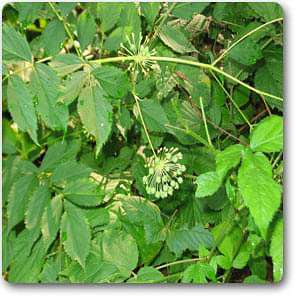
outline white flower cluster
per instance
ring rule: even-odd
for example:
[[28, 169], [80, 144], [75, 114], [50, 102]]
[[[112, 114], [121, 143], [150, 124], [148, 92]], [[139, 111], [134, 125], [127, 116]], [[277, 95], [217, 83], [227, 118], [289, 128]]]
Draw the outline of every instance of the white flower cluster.
[[182, 159], [182, 153], [178, 152], [178, 148], [171, 147], [170, 149], [164, 147], [159, 149], [156, 156], [152, 156], [148, 161], [146, 165], [149, 169], [148, 175], [143, 177], [143, 182], [146, 187], [147, 193], [153, 195], [157, 198], [165, 198], [173, 194], [174, 190], [179, 189], [179, 185], [183, 182], [183, 178], [181, 176], [186, 169], [184, 165], [180, 164], [178, 161]]
[[133, 32], [130, 37], [126, 36], [127, 42], [126, 47], [122, 42], [120, 46], [122, 50], [118, 53], [125, 56], [131, 56], [135, 57], [134, 61], [129, 65], [129, 70], [136, 72], [140, 69], [145, 76], [151, 69], [159, 68], [156, 62], [147, 59], [147, 57], [154, 56], [157, 54], [155, 49], [150, 50], [148, 44], [149, 40], [147, 36], [142, 44], [142, 37], [141, 33], [136, 37]]

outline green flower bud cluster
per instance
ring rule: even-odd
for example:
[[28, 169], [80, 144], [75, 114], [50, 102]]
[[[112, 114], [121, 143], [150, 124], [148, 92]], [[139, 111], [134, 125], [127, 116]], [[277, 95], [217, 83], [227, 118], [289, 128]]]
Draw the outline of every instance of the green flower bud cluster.
[[186, 170], [185, 166], [178, 162], [183, 158], [182, 153], [178, 151], [178, 148], [171, 147], [170, 149], [163, 147], [158, 150], [157, 156], [153, 156], [149, 158], [148, 162], [145, 166], [149, 169], [148, 175], [143, 177], [143, 182], [146, 188], [147, 194], [153, 195], [157, 198], [165, 198], [172, 195], [175, 190], [179, 189], [179, 185], [183, 182], [182, 174]]

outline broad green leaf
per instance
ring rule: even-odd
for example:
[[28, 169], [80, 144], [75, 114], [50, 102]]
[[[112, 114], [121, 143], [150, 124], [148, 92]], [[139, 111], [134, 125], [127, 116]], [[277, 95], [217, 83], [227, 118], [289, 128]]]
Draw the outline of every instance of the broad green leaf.
[[175, 17], [183, 19], [190, 19], [192, 18], [194, 14], [201, 14], [202, 12], [210, 3], [206, 2], [194, 2], [190, 3], [177, 3], [173, 10], [172, 9], [172, 13]]
[[39, 277], [42, 283], [53, 283], [57, 282], [57, 278], [60, 271], [61, 265], [60, 267], [60, 262], [58, 258], [51, 256], [53, 257], [48, 258], [45, 263], [43, 267], [43, 269]]
[[27, 132], [35, 143], [38, 144], [37, 135], [37, 120], [34, 106], [33, 102], [33, 98], [26, 84], [17, 76], [11, 76], [9, 80], [7, 94], [8, 107], [13, 119], [17, 124], [19, 129], [25, 132]]
[[58, 165], [66, 162], [72, 160], [74, 160], [81, 147], [80, 141], [75, 139], [69, 142], [68, 143], [65, 139], [64, 141], [59, 141], [50, 146], [47, 151], [42, 162], [40, 169], [42, 171], [52, 171], [56, 169]]
[[158, 16], [158, 14], [161, 8], [161, 4], [158, 2], [140, 2], [142, 14], [145, 16], [146, 22], [147, 20], [148, 25], [152, 26], [155, 20]]
[[2, 176], [2, 196], [3, 204], [7, 203], [10, 191], [13, 185], [17, 180], [25, 175], [36, 173], [37, 169], [35, 165], [29, 161], [20, 159], [20, 157], [11, 155], [6, 158], [3, 158], [2, 163], [3, 163]]
[[178, 29], [176, 29], [168, 25], [163, 25], [160, 30], [159, 32], [159, 36], [162, 41], [169, 47], [176, 52], [182, 54], [197, 51], [184, 34]]
[[267, 282], [256, 275], [249, 275], [251, 276], [247, 276], [244, 280], [243, 283], [250, 284], [266, 284]]
[[48, 246], [52, 245], [51, 244], [55, 239], [60, 227], [60, 223], [62, 212], [63, 206], [62, 199], [62, 195], [58, 195], [51, 199], [51, 200], [45, 208], [45, 209], [42, 216], [41, 223], [41, 230], [45, 244]]
[[182, 283], [196, 283], [200, 284], [207, 283], [207, 279], [209, 279], [215, 282], [217, 281], [215, 275], [215, 273], [213, 267], [212, 267], [206, 263], [202, 263], [198, 262], [198, 263], [188, 266], [184, 271], [182, 277]]
[[2, 126], [2, 152], [5, 154], [16, 154], [17, 152], [17, 142], [18, 144], [17, 136], [17, 132], [13, 129], [11, 125], [12, 125], [11, 122], [6, 119], [3, 119]]
[[43, 266], [45, 254], [46, 254], [45, 248], [41, 240], [37, 241], [32, 250], [29, 256], [25, 254], [24, 248], [26, 247], [26, 243], [28, 243], [28, 239], [26, 239], [26, 232], [25, 230], [20, 234], [15, 242], [15, 250], [17, 250], [17, 253], [15, 253], [13, 262], [10, 267], [10, 271], [8, 277], [8, 281], [12, 283], [37, 283], [39, 279], [39, 275]]
[[283, 248], [284, 244], [283, 237], [283, 219], [281, 218], [276, 221], [274, 230], [272, 234], [270, 248], [270, 254], [272, 258], [273, 266], [273, 272], [274, 282], [278, 282], [282, 280], [283, 272]]
[[76, 261], [85, 269], [85, 264], [90, 248], [90, 243], [91, 237], [90, 228], [82, 210], [78, 208], [72, 204], [68, 202], [64, 202], [65, 213], [63, 215], [61, 225], [61, 238], [63, 242], [64, 248], [66, 252], [72, 259]]
[[147, 243], [154, 243], [164, 239], [165, 237], [163, 231], [164, 224], [160, 214], [160, 210], [155, 204], [150, 201], [143, 199], [129, 199], [122, 204], [122, 208], [124, 209], [124, 214], [122, 214], [122, 221], [126, 222], [131, 223], [135, 226], [143, 226], [145, 233], [145, 238]]
[[63, 23], [59, 20], [57, 19], [53, 19], [55, 20], [50, 21], [47, 25], [41, 36], [41, 42], [45, 49], [45, 52], [46, 56], [53, 56], [57, 54], [59, 52], [63, 45], [63, 43], [66, 38], [66, 34]]
[[28, 206], [25, 215], [25, 220], [26, 228], [30, 230], [36, 228], [40, 226], [43, 213], [46, 207], [49, 203], [51, 198], [51, 195], [49, 189], [47, 185], [40, 185], [31, 196], [29, 200]]
[[133, 278], [131, 278], [126, 282], [129, 283], [133, 283], [142, 284], [149, 283], [147, 284], [154, 283], [161, 283], [165, 282], [164, 277], [161, 272], [160, 272], [154, 268], [149, 266], [144, 266], [146, 267], [141, 268], [137, 274], [137, 277]]
[[18, 16], [20, 21], [23, 22], [28, 23], [32, 23], [38, 18], [42, 16], [45, 3], [39, 2], [38, 2], [33, 5], [31, 3], [25, 2], [17, 2], [13, 4], [15, 5], [14, 6], [17, 10], [19, 15]]
[[60, 83], [58, 78], [56, 74], [50, 67], [45, 64], [35, 64], [35, 70], [33, 73], [31, 81], [31, 90], [35, 95], [37, 99], [37, 103], [36, 108], [38, 113], [42, 119], [48, 127], [54, 130], [66, 130], [67, 126], [68, 116], [68, 111], [67, 106], [58, 102], [59, 92], [58, 88]]
[[73, 160], [69, 160], [71, 161], [68, 161], [58, 165], [54, 170], [52, 176], [52, 183], [57, 185], [64, 185], [67, 183], [78, 180], [78, 178], [88, 178], [88, 177], [92, 171], [92, 169], [88, 167]]
[[103, 261], [102, 255], [102, 251], [98, 244], [92, 242], [92, 246], [89, 254], [86, 260], [86, 266], [84, 270], [78, 263], [74, 262], [68, 266], [64, 272], [69, 278], [72, 283], [109, 283], [113, 282], [114, 278], [120, 276], [119, 272], [117, 268], [114, 264]]
[[100, 27], [101, 31], [106, 32], [110, 30], [115, 26], [119, 19], [121, 14], [122, 6], [120, 3], [97, 3], [96, 10], [97, 17], [100, 18]]
[[63, 194], [66, 199], [72, 202], [77, 205], [86, 207], [96, 206], [102, 203], [104, 197], [104, 193], [102, 189], [98, 183], [94, 182], [87, 178], [79, 178], [79, 179], [67, 183], [63, 191]]
[[103, 46], [106, 50], [111, 51], [116, 51], [120, 48], [120, 44], [126, 42], [126, 36], [130, 36], [130, 34], [132, 31], [132, 27], [130, 26], [126, 26], [122, 27], [118, 27], [114, 30], [112, 32], [105, 41]]
[[[255, 74], [254, 83], [256, 88], [274, 95], [279, 97], [283, 97], [283, 54], [282, 49], [278, 47], [276, 49], [275, 47], [264, 51], [265, 63], [259, 68]], [[283, 102], [279, 100], [273, 99], [269, 97], [264, 98], [271, 107], [275, 107], [281, 111], [283, 111]]]
[[263, 58], [263, 54], [261, 50], [261, 47], [254, 41], [250, 38], [248, 38], [242, 41], [230, 50], [229, 54], [228, 54], [230, 58], [241, 64], [248, 66], [255, 64], [259, 59]]
[[86, 82], [88, 78], [88, 73], [87, 73], [83, 71], [78, 71], [78, 72], [71, 74], [69, 78], [68, 79], [64, 81], [64, 85], [61, 88], [61, 94], [58, 100], [66, 105], [69, 105], [78, 97]]
[[98, 68], [93, 71], [93, 74], [99, 82], [102, 87], [107, 94], [114, 98], [119, 99], [125, 96], [129, 92], [130, 88], [128, 77], [126, 73], [120, 69], [113, 66], [105, 66]]
[[232, 263], [234, 259], [237, 254], [243, 238], [243, 234], [241, 229], [240, 228], [236, 226], [230, 233], [226, 235], [218, 247], [219, 251], [224, 255], [229, 258], [230, 262]]
[[11, 26], [4, 23], [3, 28], [2, 34], [3, 39], [2, 42], [3, 60], [6, 61], [20, 61], [24, 60], [30, 62], [32, 62], [32, 54], [29, 46], [25, 38]]
[[[169, 123], [167, 116], [159, 102], [153, 99], [145, 99], [141, 101], [140, 100], [140, 105], [143, 116], [147, 127], [150, 131], [159, 132], [166, 132], [166, 128], [165, 125]], [[140, 119], [140, 116], [137, 117]]]
[[126, 3], [128, 4], [124, 5], [120, 15], [120, 17], [118, 21], [118, 27], [131, 27], [131, 31], [136, 37], [141, 31], [142, 33], [141, 25], [141, 21], [139, 13], [139, 9], [138, 5], [135, 4], [137, 3]]
[[228, 147], [216, 155], [216, 169], [217, 173], [224, 177], [225, 177], [227, 173], [230, 169], [234, 168], [239, 164], [241, 157], [243, 149], [243, 146], [240, 144], [236, 144]]
[[247, 264], [249, 260], [251, 252], [251, 248], [248, 243], [243, 243], [241, 247], [233, 262], [232, 266], [237, 269], [243, 269]]
[[179, 229], [175, 229], [170, 232], [167, 238], [167, 244], [170, 250], [175, 253], [177, 257], [180, 257], [183, 252], [187, 249], [194, 251], [198, 250], [201, 245], [206, 246], [204, 247], [211, 248], [213, 245], [213, 238], [210, 232], [202, 227], [200, 224], [192, 228], [183, 227]]
[[12, 185], [9, 193], [7, 210], [8, 222], [8, 229], [11, 229], [20, 222], [24, 219], [25, 211], [29, 199], [31, 195], [35, 189], [38, 185], [38, 181], [35, 174], [28, 174], [15, 180]]
[[84, 87], [79, 96], [78, 105], [78, 112], [80, 116], [82, 122], [87, 131], [95, 137], [96, 141], [96, 155], [98, 155], [102, 147], [105, 143], [110, 135], [112, 123], [112, 108], [108, 100], [104, 97], [103, 92], [99, 87], [95, 86]]
[[282, 17], [283, 17], [283, 11], [279, 3], [267, 3], [253, 2], [255, 3], [250, 2], [248, 3], [247, 3], [258, 15], [262, 17], [264, 21], [268, 21]]
[[83, 68], [83, 61], [77, 56], [73, 54], [69, 53], [70, 54], [61, 54], [54, 57], [54, 58], [49, 64], [53, 70], [57, 73], [58, 76], [63, 77], [74, 72], [79, 69]]
[[91, 227], [103, 226], [108, 224], [110, 220], [109, 212], [108, 209], [102, 207], [98, 207], [96, 208], [91, 208], [85, 209], [85, 215]]
[[263, 238], [266, 238], [269, 225], [272, 220], [275, 213], [280, 206], [282, 187], [272, 179], [272, 170], [271, 165], [266, 157], [260, 153], [254, 154], [247, 150], [244, 155], [243, 161], [238, 174], [238, 185], [242, 196], [246, 205], [249, 209], [252, 216], [261, 233]]
[[77, 3], [75, 2], [58, 2], [57, 4], [60, 11], [63, 16], [65, 17], [76, 7]]
[[283, 120], [281, 116], [272, 115], [274, 116], [267, 117], [258, 123], [251, 133], [250, 140], [250, 146], [253, 151], [270, 152], [280, 152], [283, 148]]
[[200, 198], [210, 196], [214, 194], [220, 187], [223, 179], [221, 175], [216, 172], [211, 171], [211, 172], [204, 173], [197, 177], [197, 181], [196, 182], [197, 184], [196, 197]]
[[104, 261], [109, 262], [117, 266], [123, 276], [128, 277], [132, 270], [136, 268], [138, 261], [138, 249], [135, 241], [132, 236], [123, 231], [115, 230], [106, 230], [103, 235], [102, 245], [103, 251], [103, 257]]
[[93, 17], [88, 11], [83, 11], [85, 12], [81, 13], [78, 19], [77, 27], [78, 37], [82, 51], [89, 45], [92, 43], [96, 32], [96, 25], [95, 21]]

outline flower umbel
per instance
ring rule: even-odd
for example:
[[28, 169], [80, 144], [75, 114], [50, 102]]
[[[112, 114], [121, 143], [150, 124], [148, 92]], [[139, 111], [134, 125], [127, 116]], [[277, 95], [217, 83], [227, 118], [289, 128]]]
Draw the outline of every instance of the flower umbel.
[[178, 161], [182, 159], [182, 153], [178, 151], [178, 148], [171, 147], [170, 149], [163, 147], [158, 150], [157, 155], [150, 157], [146, 165], [149, 169], [148, 175], [143, 177], [143, 182], [146, 187], [147, 193], [153, 195], [157, 198], [165, 198], [172, 195], [175, 190], [179, 189], [179, 185], [183, 182], [183, 178], [181, 176], [186, 169], [184, 165], [180, 164]]
[[158, 67], [157, 63], [146, 58], [157, 54], [155, 49], [150, 50], [148, 45], [149, 41], [148, 37], [145, 38], [144, 42], [142, 42], [142, 35], [141, 33], [136, 37], [133, 32], [130, 37], [126, 36], [127, 42], [126, 47], [122, 42], [120, 46], [122, 50], [118, 53], [125, 56], [134, 56], [135, 60], [128, 66], [131, 71], [139, 72], [139, 68], [145, 76], [150, 70]]

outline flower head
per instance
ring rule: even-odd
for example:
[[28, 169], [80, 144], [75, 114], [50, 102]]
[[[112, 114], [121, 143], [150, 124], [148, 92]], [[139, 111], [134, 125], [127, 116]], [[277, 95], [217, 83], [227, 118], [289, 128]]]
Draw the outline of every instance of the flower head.
[[136, 37], [133, 32], [130, 37], [126, 36], [127, 41], [126, 46], [121, 42], [121, 49], [120, 54], [126, 56], [131, 56], [135, 57], [134, 61], [128, 66], [131, 71], [138, 72], [140, 69], [145, 76], [150, 70], [158, 67], [157, 63], [151, 60], [146, 59], [157, 54], [155, 49], [150, 50], [148, 45], [149, 41], [148, 37], [145, 38], [144, 42], [142, 42], [142, 37], [141, 33]]
[[173, 190], [179, 189], [179, 185], [183, 182], [183, 178], [181, 176], [186, 169], [184, 165], [180, 164], [178, 161], [182, 159], [182, 153], [177, 150], [179, 149], [173, 147], [169, 149], [165, 147], [158, 149], [157, 156], [150, 157], [146, 165], [149, 169], [148, 175], [143, 177], [143, 182], [146, 187], [147, 193], [153, 195], [157, 198], [165, 198], [173, 194]]

